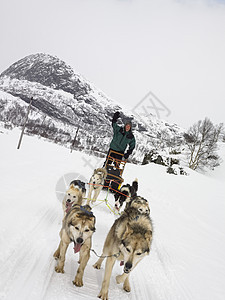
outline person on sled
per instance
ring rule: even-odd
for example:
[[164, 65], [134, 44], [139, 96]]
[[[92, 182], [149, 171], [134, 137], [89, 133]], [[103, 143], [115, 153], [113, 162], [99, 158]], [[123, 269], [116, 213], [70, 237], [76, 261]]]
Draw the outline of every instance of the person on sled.
[[[113, 133], [113, 138], [110, 144], [110, 146], [104, 165], [105, 166], [107, 160], [110, 152], [112, 150], [118, 152], [118, 154], [114, 153], [111, 153], [110, 156], [116, 159], [120, 159], [121, 160], [124, 158], [126, 161], [128, 158], [132, 153], [135, 147], [136, 141], [134, 136], [132, 132], [132, 125], [130, 121], [127, 121], [123, 127], [118, 125], [117, 122], [118, 118], [120, 117], [120, 113], [118, 111], [114, 113], [112, 121]], [[110, 164], [112, 160], [109, 160]], [[128, 150], [127, 148], [128, 145]]]

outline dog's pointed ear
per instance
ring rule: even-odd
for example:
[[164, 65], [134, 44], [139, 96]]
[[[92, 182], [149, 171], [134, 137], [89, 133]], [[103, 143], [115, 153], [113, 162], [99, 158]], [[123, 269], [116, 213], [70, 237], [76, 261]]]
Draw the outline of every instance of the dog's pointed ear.
[[104, 179], [107, 177], [108, 173], [106, 169], [107, 168], [102, 169], [104, 170]]
[[132, 234], [133, 232], [133, 230], [129, 224], [127, 224], [125, 231], [122, 236], [122, 239], [125, 239], [126, 238], [128, 234]]
[[[93, 224], [95, 225], [96, 221], [96, 219], [94, 215], [90, 218], [93, 219]], [[93, 225], [94, 230], [95, 232], [95, 226], [94, 227]]]
[[78, 195], [78, 199], [77, 204], [82, 205], [83, 197], [83, 195], [79, 193]]
[[144, 236], [146, 240], [150, 242], [152, 238], [152, 231], [147, 231]]
[[71, 216], [69, 216], [68, 223], [70, 225], [72, 225], [73, 221], [75, 221], [75, 218], [76, 220], [79, 216], [79, 214], [77, 213], [75, 213]]
[[117, 235], [120, 240], [121, 238], [121, 240], [126, 238], [129, 233], [130, 235], [133, 231], [129, 224], [126, 224], [125, 229], [123, 226], [119, 226], [117, 229]]

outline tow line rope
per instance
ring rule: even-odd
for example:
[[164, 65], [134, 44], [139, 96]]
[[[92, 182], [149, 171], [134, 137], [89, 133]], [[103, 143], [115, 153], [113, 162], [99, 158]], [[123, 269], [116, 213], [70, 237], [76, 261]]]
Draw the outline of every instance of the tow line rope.
[[120, 250], [118, 253], [116, 253], [111, 255], [105, 256], [99, 256], [94, 249], [90, 249], [90, 251], [92, 251], [97, 257], [102, 258], [114, 257], [118, 258], [120, 256], [121, 252]]
[[[96, 186], [100, 186], [105, 187], [112, 190], [117, 192], [118, 193], [119, 193], [124, 196], [128, 197], [128, 195], [126, 195], [121, 192], [117, 190], [112, 188], [112, 187], [104, 185], [99, 184], [87, 183], [87, 184]], [[119, 182], [114, 181], [116, 180], [110, 180], [116, 182], [117, 183]]]
[[[108, 187], [106, 198], [103, 200], [95, 200], [97, 201], [101, 202], [100, 203], [93, 205], [92, 208], [98, 206], [103, 203], [105, 203], [108, 208], [113, 214], [118, 216], [119, 215], [121, 214], [116, 212], [115, 211], [115, 210], [111, 204], [109, 202], [107, 198], [108, 198], [109, 193], [109, 189]], [[85, 198], [83, 199], [91, 200], [93, 199]]]
[[104, 255], [98, 255], [96, 251], [95, 250], [90, 248], [91, 247], [88, 247], [90, 251], [91, 251], [99, 258], [104, 258], [102, 259], [110, 257], [114, 257], [118, 258], [120, 256], [121, 252], [120, 249], [119, 252], [116, 253], [111, 255], [107, 255], [103, 256]]
[[[126, 197], [128, 197], [128, 195], [126, 195], [121, 192], [117, 190], [112, 188], [112, 187], [108, 185], [109, 186], [99, 184], [87, 183], [86, 184], [97, 186], [106, 187], [107, 189], [107, 194], [105, 199], [103, 200], [95, 200], [97, 201], [101, 202], [100, 203], [93, 205], [92, 208], [97, 206], [103, 203], [107, 204], [106, 205], [113, 214], [118, 216], [119, 214], [120, 216], [120, 212], [116, 213], [114, 208], [113, 207], [109, 202], [107, 199], [108, 197], [109, 191], [110, 189]], [[112, 181], [113, 181], [117, 183], [116, 181], [112, 179], [113, 180], [108, 180], [110, 185]], [[86, 198], [83, 199], [90, 200], [94, 200], [91, 198], [92, 199]]]

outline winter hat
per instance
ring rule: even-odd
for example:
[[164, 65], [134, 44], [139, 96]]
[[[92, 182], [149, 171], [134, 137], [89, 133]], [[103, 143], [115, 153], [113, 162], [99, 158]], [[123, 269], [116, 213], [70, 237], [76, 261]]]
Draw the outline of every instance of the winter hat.
[[132, 129], [132, 124], [130, 120], [126, 120], [125, 123], [125, 128], [126, 126], [126, 125], [130, 125], [130, 129]]

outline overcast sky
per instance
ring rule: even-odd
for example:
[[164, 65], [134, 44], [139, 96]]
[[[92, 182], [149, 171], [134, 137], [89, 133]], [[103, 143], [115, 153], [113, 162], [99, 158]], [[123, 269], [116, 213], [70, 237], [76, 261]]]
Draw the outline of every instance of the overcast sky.
[[[160, 115], [161, 118], [187, 128], [195, 122], [207, 116], [215, 123], [225, 122], [225, 1], [219, 0], [186, 1], [181, 0], [11, 0], [1, 0], [0, 19], [0, 73], [16, 61], [32, 53], [42, 52], [55, 55], [69, 64], [79, 73], [92, 82], [110, 97], [129, 109], [133, 109], [144, 105], [147, 112]], [[148, 92], [152, 92], [157, 98], [153, 97], [142, 100]], [[154, 104], [159, 108], [155, 111]]]

